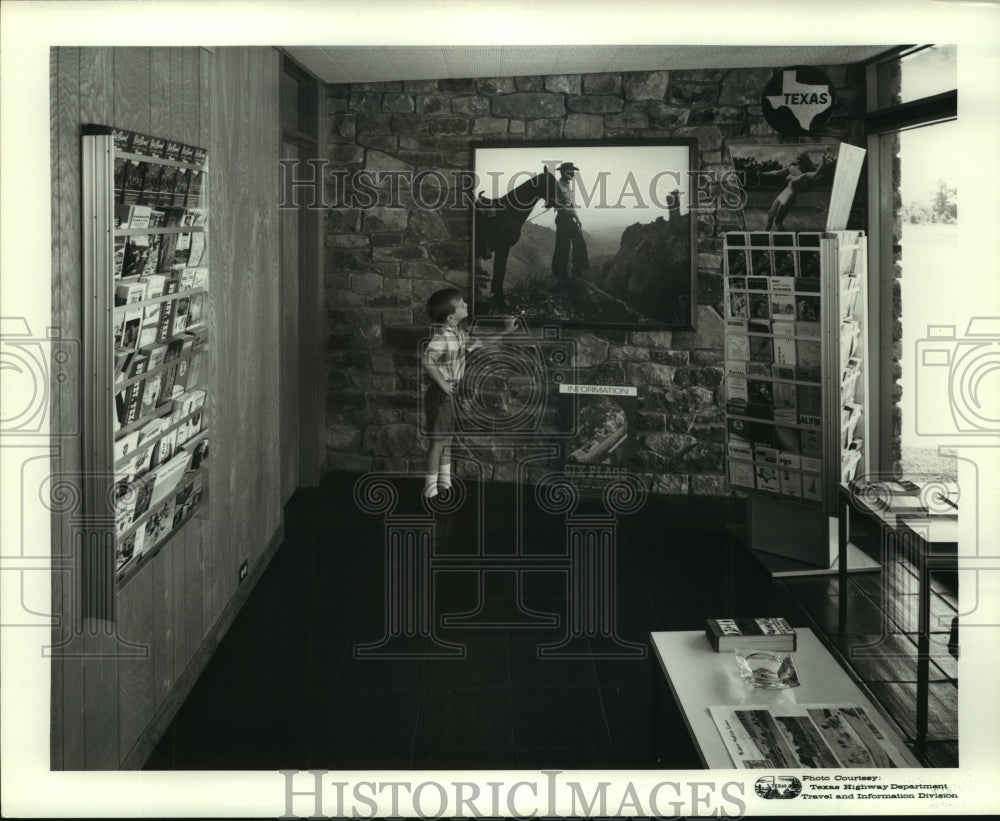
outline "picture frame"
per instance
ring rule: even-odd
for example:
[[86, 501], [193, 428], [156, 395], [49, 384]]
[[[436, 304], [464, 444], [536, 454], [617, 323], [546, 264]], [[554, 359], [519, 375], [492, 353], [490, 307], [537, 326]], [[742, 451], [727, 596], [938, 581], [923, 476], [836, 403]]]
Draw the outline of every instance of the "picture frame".
[[[606, 142], [484, 143], [472, 146], [477, 196], [473, 211], [472, 260], [469, 291], [471, 311], [476, 317], [513, 315], [531, 324], [688, 330], [695, 329], [696, 249], [697, 216], [692, 207], [695, 141], [682, 139], [644, 142]], [[562, 165], [573, 164], [572, 211], [556, 198]], [[579, 231], [573, 230], [573, 215], [579, 220]]]

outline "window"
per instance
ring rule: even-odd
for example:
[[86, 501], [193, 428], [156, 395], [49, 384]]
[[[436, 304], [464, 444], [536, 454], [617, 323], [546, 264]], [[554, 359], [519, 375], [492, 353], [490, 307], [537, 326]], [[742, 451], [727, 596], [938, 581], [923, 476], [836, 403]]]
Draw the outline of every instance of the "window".
[[[937, 395], [941, 386], [929, 384], [923, 370], [917, 367], [925, 351], [939, 344], [949, 345], [936, 329], [952, 326], [956, 318], [975, 316], [976, 290], [954, 286], [961, 273], [956, 270], [958, 217], [956, 188], [950, 175], [954, 171], [938, 159], [943, 156], [958, 156], [957, 124], [950, 122], [903, 131], [899, 134], [900, 256], [901, 347], [898, 404], [900, 416], [900, 472], [905, 476], [941, 473], [957, 480], [954, 455], [939, 453], [933, 434], [953, 429], [950, 406]], [[960, 337], [965, 327], [956, 327], [956, 337]]]
[[927, 348], [947, 343], [941, 336], [950, 325], [959, 339], [965, 330], [960, 319], [976, 315], [968, 290], [954, 287], [960, 272], [955, 270], [959, 195], [948, 157], [958, 156], [961, 149], [958, 139], [955, 46], [934, 46], [909, 49], [871, 65], [869, 76], [869, 177], [871, 301], [871, 322], [878, 335], [880, 355], [877, 372], [869, 373], [869, 392], [877, 404], [875, 447], [870, 453], [873, 470], [912, 478], [933, 475], [956, 478], [955, 456], [939, 451], [939, 443], [954, 426], [940, 389], [929, 386], [926, 370], [917, 366]]
[[879, 64], [877, 68], [879, 85], [878, 107], [883, 110], [896, 105], [910, 103], [957, 89], [957, 48], [953, 45], [930, 45], [911, 50], [894, 59]]

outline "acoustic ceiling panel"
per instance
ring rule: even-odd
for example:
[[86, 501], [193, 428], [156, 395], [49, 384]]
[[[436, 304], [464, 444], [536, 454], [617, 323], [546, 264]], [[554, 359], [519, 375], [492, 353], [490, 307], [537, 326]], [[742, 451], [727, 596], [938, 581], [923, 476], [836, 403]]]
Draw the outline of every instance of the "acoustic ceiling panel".
[[888, 45], [804, 46], [657, 45], [561, 45], [419, 46], [307, 46], [285, 48], [289, 54], [326, 83], [386, 82], [404, 80], [416, 80], [661, 70], [749, 68], [777, 68], [793, 65], [838, 65], [862, 62], [893, 47]]

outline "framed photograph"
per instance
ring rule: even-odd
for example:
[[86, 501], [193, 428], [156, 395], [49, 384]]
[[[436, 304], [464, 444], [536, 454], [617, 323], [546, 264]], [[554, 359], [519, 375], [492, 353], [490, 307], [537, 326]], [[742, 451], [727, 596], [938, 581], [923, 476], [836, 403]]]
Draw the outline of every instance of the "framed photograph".
[[476, 316], [511, 314], [531, 322], [594, 326], [638, 326], [669, 329], [693, 329], [696, 267], [695, 243], [696, 215], [691, 213], [691, 174], [694, 142], [687, 139], [652, 143], [584, 143], [479, 145], [474, 147], [477, 201], [474, 210], [473, 238], [472, 309]]
[[729, 144], [734, 170], [742, 176], [746, 200], [743, 210], [744, 228], [749, 231], [826, 231], [840, 143], [818, 144]]

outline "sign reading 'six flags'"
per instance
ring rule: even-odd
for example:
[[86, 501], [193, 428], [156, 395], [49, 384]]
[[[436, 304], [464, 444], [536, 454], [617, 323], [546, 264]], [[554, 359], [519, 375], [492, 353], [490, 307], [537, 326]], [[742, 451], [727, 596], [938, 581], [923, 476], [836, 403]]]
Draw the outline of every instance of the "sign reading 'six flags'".
[[830, 80], [821, 70], [807, 66], [796, 66], [775, 71], [762, 93], [761, 103], [764, 116], [769, 125], [781, 134], [794, 135], [812, 134], [820, 131], [829, 118], [835, 103], [835, 92]]

